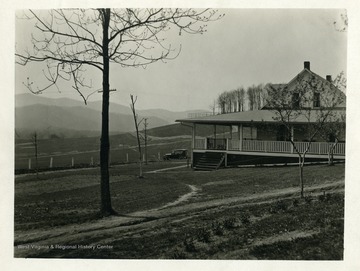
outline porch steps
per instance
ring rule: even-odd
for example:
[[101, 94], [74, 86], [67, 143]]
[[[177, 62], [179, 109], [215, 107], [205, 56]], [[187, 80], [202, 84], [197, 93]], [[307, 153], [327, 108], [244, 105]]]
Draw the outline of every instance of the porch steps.
[[205, 152], [196, 163], [194, 166], [194, 169], [197, 170], [209, 171], [216, 170], [223, 164], [225, 157], [225, 153], [218, 152], [220, 153]]

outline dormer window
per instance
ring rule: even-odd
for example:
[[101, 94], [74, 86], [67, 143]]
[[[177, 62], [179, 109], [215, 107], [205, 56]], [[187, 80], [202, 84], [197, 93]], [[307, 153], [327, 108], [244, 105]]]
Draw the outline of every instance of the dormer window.
[[320, 93], [316, 92], [314, 94], [313, 103], [313, 107], [315, 108], [319, 108], [320, 106]]
[[299, 108], [300, 106], [300, 98], [299, 93], [293, 93], [292, 98], [292, 107], [295, 108]]

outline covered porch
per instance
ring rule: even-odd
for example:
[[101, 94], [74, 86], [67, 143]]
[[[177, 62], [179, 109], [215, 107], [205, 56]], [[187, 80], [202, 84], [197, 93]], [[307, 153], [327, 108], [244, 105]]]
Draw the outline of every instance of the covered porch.
[[[260, 110], [256, 112], [242, 112], [212, 116], [196, 119], [177, 120], [181, 123], [192, 127], [192, 146], [191, 157], [192, 164], [195, 168], [198, 160], [206, 160], [206, 155], [219, 153], [217, 160], [225, 166], [236, 165], [237, 161], [251, 160], [255, 164], [261, 164], [286, 163], [286, 161], [298, 161], [298, 152], [302, 153], [309, 147], [306, 156], [309, 162], [318, 160], [327, 161], [331, 150], [333, 147], [333, 158], [339, 160], [345, 160], [345, 130], [342, 139], [335, 146], [331, 139], [326, 139], [320, 135], [314, 138], [312, 142], [307, 142], [303, 127], [304, 123], [294, 122], [291, 127], [291, 131], [285, 129], [277, 122], [275, 122], [268, 110]], [[196, 130], [200, 130], [204, 125], [213, 127], [213, 133], [206, 136], [199, 136]], [[214, 154], [211, 159], [214, 160]]]
[[[272, 141], [250, 140], [246, 140], [226, 138], [213, 138], [198, 138], [194, 139], [194, 150], [230, 151], [235, 152], [254, 152], [277, 153], [286, 153], [291, 154], [296, 153], [293, 146], [290, 141]], [[324, 155], [328, 155], [330, 149], [333, 143], [325, 142], [312, 142], [307, 154]], [[333, 151], [334, 155], [345, 156], [345, 143], [337, 143]], [[299, 152], [304, 152], [308, 146], [308, 142], [295, 142], [295, 146]]]

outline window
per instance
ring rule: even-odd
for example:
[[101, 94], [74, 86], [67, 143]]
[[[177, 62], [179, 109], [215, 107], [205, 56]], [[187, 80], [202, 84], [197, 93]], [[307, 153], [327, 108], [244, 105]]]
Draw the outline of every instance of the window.
[[257, 138], [257, 128], [255, 127], [243, 127], [243, 139], [246, 140], [256, 140]]
[[321, 107], [320, 106], [320, 93], [316, 92], [314, 93], [313, 106], [315, 108]]
[[300, 98], [299, 93], [293, 93], [292, 100], [292, 107], [295, 108], [299, 108], [300, 106]]

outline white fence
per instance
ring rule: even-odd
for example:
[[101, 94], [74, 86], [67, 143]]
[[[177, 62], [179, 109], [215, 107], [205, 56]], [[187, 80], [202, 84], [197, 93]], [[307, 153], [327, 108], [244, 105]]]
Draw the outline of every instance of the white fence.
[[[243, 141], [231, 139], [222, 139], [227, 140], [226, 144], [226, 150], [233, 151], [261, 152], [280, 153], [297, 153], [290, 141], [268, 141], [246, 140]], [[309, 147], [308, 154], [319, 154], [324, 155], [328, 154], [331, 147], [333, 143], [321, 142], [295, 142], [295, 147], [299, 152], [303, 152]], [[203, 150], [207, 149], [212, 150], [218, 149], [211, 147], [213, 146], [206, 143], [211, 141], [208, 139], [195, 139], [195, 149]], [[334, 150], [334, 154], [339, 155], [345, 155], [345, 143], [337, 143], [337, 144]]]

